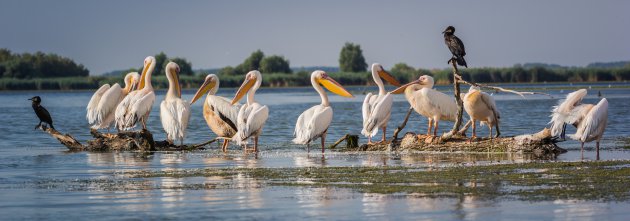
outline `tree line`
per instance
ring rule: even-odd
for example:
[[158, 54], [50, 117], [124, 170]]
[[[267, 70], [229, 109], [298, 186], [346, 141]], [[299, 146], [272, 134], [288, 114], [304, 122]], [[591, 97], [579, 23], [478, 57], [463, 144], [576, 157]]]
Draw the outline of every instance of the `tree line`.
[[0, 77], [3, 78], [28, 79], [33, 78], [46, 78], [69, 77], [84, 77], [89, 75], [89, 71], [82, 65], [76, 63], [72, 60], [55, 54], [39, 52], [32, 54], [28, 53], [18, 54], [13, 54], [9, 49], [2, 48], [0, 51]]
[[[8, 49], [0, 49], [0, 72], [2, 76], [0, 80], [0, 90], [45, 90], [94, 89], [105, 83], [122, 83], [122, 79], [127, 72], [136, 71], [140, 72], [142, 68], [133, 68], [123, 71], [117, 71], [115, 76], [88, 76], [88, 70], [81, 65], [75, 64], [72, 60], [55, 55], [38, 52], [34, 54], [12, 54]], [[498, 68], [461, 68], [460, 72], [465, 80], [481, 83], [514, 83], [624, 81], [630, 80], [630, 62], [614, 62], [609, 64], [605, 63], [595, 63], [586, 67], [563, 67], [558, 65], [538, 64], [519, 64], [512, 67]], [[287, 59], [282, 56], [276, 55], [267, 56], [260, 50], [256, 50], [241, 63], [233, 67], [229, 66], [217, 70], [217, 74], [221, 77], [221, 87], [237, 87], [243, 79], [243, 75], [251, 70], [260, 70], [263, 74], [263, 87], [310, 86], [310, 72], [303, 70], [292, 70]], [[339, 72], [329, 74], [344, 85], [372, 85], [373, 81], [361, 49], [359, 45], [351, 43], [345, 43], [339, 54]], [[183, 88], [197, 88], [207, 73], [193, 71], [191, 63], [184, 58], [175, 57], [169, 58], [163, 51], [155, 55], [156, 65], [153, 76], [153, 83], [156, 88], [168, 88], [168, 82], [164, 74], [164, 68], [169, 61], [175, 61], [180, 67], [180, 83]], [[452, 84], [452, 72], [449, 68], [441, 69], [430, 69], [415, 68], [404, 63], [398, 63], [389, 67], [383, 64], [386, 69], [401, 82], [409, 82], [425, 74], [433, 76], [437, 84]]]

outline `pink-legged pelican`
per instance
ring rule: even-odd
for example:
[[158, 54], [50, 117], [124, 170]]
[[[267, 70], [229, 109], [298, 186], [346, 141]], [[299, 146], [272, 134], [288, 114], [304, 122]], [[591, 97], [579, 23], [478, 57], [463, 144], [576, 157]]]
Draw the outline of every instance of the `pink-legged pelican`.
[[427, 135], [431, 135], [432, 128], [433, 126], [433, 136], [437, 136], [438, 126], [439, 121], [442, 119], [450, 121], [455, 121], [458, 107], [453, 97], [433, 89], [434, 81], [433, 77], [427, 75], [423, 75], [416, 80], [402, 86], [391, 92], [395, 94], [404, 92], [406, 98], [414, 110], [421, 115], [428, 118], [428, 128]]
[[180, 68], [175, 62], [169, 62], [164, 69], [169, 83], [169, 87], [165, 97], [160, 106], [160, 117], [163, 128], [167, 135], [167, 142], [172, 143], [176, 140], [180, 140], [180, 145], [183, 145], [183, 141], [186, 135], [186, 130], [188, 125], [191, 112], [190, 104], [181, 98], [181, 88], [179, 84], [179, 76]]
[[341, 96], [348, 97], [354, 97], [338, 83], [323, 71], [317, 70], [311, 73], [311, 84], [320, 96], [322, 103], [314, 106], [306, 110], [298, 117], [294, 132], [295, 139], [292, 141], [297, 144], [303, 144], [307, 145], [307, 148], [310, 152], [310, 142], [318, 138], [321, 138], [321, 150], [323, 154], [325, 150], [325, 139], [328, 128], [332, 120], [333, 115], [333, 111], [328, 100], [328, 97], [321, 85], [325, 87], [330, 91]]
[[142, 124], [142, 128], [146, 130], [146, 122], [151, 111], [155, 98], [155, 94], [151, 82], [152, 73], [155, 68], [156, 59], [152, 56], [148, 56], [144, 61], [144, 65], [140, 79], [138, 90], [132, 92], [126, 96], [116, 109], [115, 115], [116, 125], [119, 130], [129, 130], [134, 128], [139, 120]]
[[[233, 105], [231, 104], [229, 99], [215, 95], [219, 88], [220, 81], [217, 75], [213, 74], [210, 74], [206, 76], [205, 80], [192, 99], [191, 104], [207, 93], [205, 101], [203, 105], [203, 116], [208, 126], [217, 136], [225, 138], [231, 138], [236, 134], [237, 128], [236, 124], [239, 111], [242, 105], [237, 103]], [[222, 146], [223, 152], [226, 152], [230, 139], [225, 139]]]
[[254, 100], [254, 95], [257, 89], [261, 86], [262, 80], [262, 74], [258, 71], [254, 70], [247, 73], [244, 81], [236, 93], [235, 97], [232, 99], [231, 104], [235, 104], [247, 93], [247, 101], [240, 109], [237, 118], [237, 133], [232, 137], [232, 141], [239, 145], [243, 145], [245, 150], [247, 150], [248, 139], [252, 137], [254, 144], [254, 151], [258, 153], [258, 140], [268, 116], [269, 111], [267, 106], [260, 104]]
[[475, 86], [471, 86], [468, 91], [463, 97], [463, 105], [465, 110], [468, 114], [472, 123], [472, 133], [471, 142], [476, 136], [476, 126], [475, 122], [480, 120], [480, 125], [486, 124], [489, 128], [489, 138], [492, 139], [493, 127], [496, 127], [497, 131], [496, 137], [500, 136], [500, 131], [498, 125], [500, 121], [500, 112], [499, 112], [493, 97], [486, 93], [481, 91], [479, 87]]
[[587, 89], [581, 89], [568, 94], [566, 99], [560, 101], [558, 105], [552, 109], [551, 132], [553, 136], [559, 136], [563, 139], [565, 139], [566, 124], [570, 124], [576, 127], [577, 129], [576, 133], [568, 136], [571, 138], [581, 142], [581, 146], [582, 158], [584, 143], [587, 142], [596, 141], [596, 149], [597, 153], [596, 158], [599, 159], [599, 144], [607, 125], [608, 111], [608, 102], [606, 98], [602, 98], [596, 105], [590, 104], [583, 104], [582, 101], [587, 94]]
[[363, 124], [362, 134], [368, 137], [368, 143], [371, 143], [371, 138], [377, 134], [378, 128], [382, 128], [383, 132], [382, 140], [380, 142], [386, 142], [386, 127], [391, 115], [391, 109], [393, 102], [393, 97], [390, 92], [386, 92], [383, 82], [381, 78], [385, 79], [389, 83], [396, 86], [400, 86], [400, 83], [379, 64], [377, 63], [373, 63], [371, 68], [374, 81], [379, 89], [378, 94], [367, 93], [362, 106]]

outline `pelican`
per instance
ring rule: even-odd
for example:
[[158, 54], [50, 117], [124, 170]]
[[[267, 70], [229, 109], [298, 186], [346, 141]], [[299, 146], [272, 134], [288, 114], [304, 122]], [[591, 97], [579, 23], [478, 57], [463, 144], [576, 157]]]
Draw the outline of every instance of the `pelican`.
[[442, 119], [450, 121], [455, 121], [458, 108], [452, 97], [433, 89], [434, 81], [433, 77], [427, 75], [419, 76], [419, 79], [411, 82], [400, 87], [390, 93], [398, 94], [404, 91], [406, 99], [417, 113], [428, 118], [428, 128], [427, 135], [431, 135], [431, 130], [433, 126], [433, 136], [437, 136], [438, 126], [439, 121]]
[[496, 127], [497, 132], [496, 137], [500, 135], [499, 127], [500, 113], [497, 108], [496, 104], [494, 100], [490, 95], [486, 93], [481, 91], [479, 87], [475, 86], [471, 86], [468, 91], [463, 97], [463, 103], [465, 111], [467, 112], [472, 122], [472, 133], [471, 142], [476, 136], [476, 128], [475, 121], [478, 120], [480, 121], [480, 125], [486, 124], [489, 128], [489, 138], [492, 139], [493, 127]]
[[151, 81], [151, 76], [156, 64], [156, 59], [152, 56], [148, 56], [144, 61], [144, 65], [140, 79], [138, 89], [128, 94], [119, 104], [116, 109], [115, 116], [116, 124], [119, 130], [129, 130], [135, 127], [138, 121], [140, 121], [144, 130], [146, 130], [146, 121], [150, 113], [155, 100], [155, 96]]
[[314, 89], [317, 91], [321, 98], [322, 102], [320, 105], [316, 105], [308, 109], [301, 114], [297, 120], [294, 133], [295, 139], [292, 141], [297, 144], [306, 144], [308, 150], [310, 150], [309, 143], [317, 138], [321, 138], [321, 149], [323, 154], [325, 150], [325, 139], [328, 128], [332, 120], [333, 112], [332, 108], [330, 106], [327, 95], [320, 84], [327, 88], [330, 91], [344, 97], [354, 97], [338, 83], [324, 72], [325, 71], [317, 70], [311, 73], [311, 83]]
[[116, 107], [124, 98], [128, 94], [135, 89], [140, 78], [140, 75], [136, 72], [130, 72], [124, 77], [125, 87], [123, 88], [116, 82], [111, 88], [109, 84], [105, 84], [98, 89], [91, 98], [86, 109], [87, 109], [87, 115], [86, 117], [92, 129], [97, 129], [109, 128], [114, 120]]
[[382, 128], [383, 132], [382, 140], [380, 142], [386, 142], [386, 127], [391, 115], [391, 107], [393, 103], [393, 97], [390, 93], [386, 92], [382, 79], [383, 78], [391, 84], [396, 86], [400, 86], [400, 84], [396, 79], [383, 69], [381, 65], [375, 62], [372, 66], [372, 76], [379, 89], [379, 92], [376, 96], [370, 93], [365, 97], [362, 108], [363, 122], [363, 128], [361, 132], [364, 135], [368, 137], [368, 143], [371, 143], [371, 137], [375, 136], [378, 131], [378, 128]]
[[[207, 92], [207, 96], [203, 105], [203, 115], [206, 122], [209, 127], [217, 136], [231, 138], [236, 134], [237, 128], [236, 123], [241, 106], [239, 103], [232, 105], [228, 99], [221, 97], [215, 95], [219, 87], [219, 79], [217, 75], [213, 74], [206, 75], [206, 77], [204, 82], [192, 99], [191, 104], [192, 104]], [[229, 139], [225, 139], [222, 146], [222, 150], [225, 152], [229, 143]]]
[[568, 94], [566, 99], [560, 101], [558, 105], [552, 109], [551, 132], [553, 136], [559, 136], [564, 139], [565, 135], [566, 124], [573, 124], [577, 129], [576, 133], [568, 136], [573, 139], [581, 142], [581, 151], [583, 155], [584, 142], [596, 141], [597, 159], [599, 159], [599, 144], [605, 130], [607, 124], [608, 112], [608, 102], [606, 98], [602, 98], [596, 105], [590, 104], [582, 104], [581, 102], [587, 93], [587, 89], [581, 89]]
[[247, 150], [248, 138], [253, 138], [254, 146], [254, 151], [258, 152], [258, 138], [262, 132], [262, 129], [268, 117], [268, 106], [260, 104], [254, 100], [254, 95], [257, 89], [261, 86], [262, 80], [262, 74], [258, 71], [254, 70], [247, 73], [244, 81], [231, 102], [232, 105], [236, 104], [247, 92], [247, 102], [240, 109], [237, 116], [237, 133], [231, 138], [239, 145], [243, 145], [246, 151]]
[[190, 111], [190, 104], [181, 98], [181, 88], [179, 84], [178, 76], [180, 69], [178, 65], [173, 62], [169, 62], [164, 69], [169, 83], [169, 87], [165, 98], [160, 105], [160, 117], [163, 128], [167, 135], [167, 142], [172, 143], [176, 140], [180, 139], [180, 145], [183, 145], [183, 141], [186, 134], [186, 130], [188, 125], [191, 112]]

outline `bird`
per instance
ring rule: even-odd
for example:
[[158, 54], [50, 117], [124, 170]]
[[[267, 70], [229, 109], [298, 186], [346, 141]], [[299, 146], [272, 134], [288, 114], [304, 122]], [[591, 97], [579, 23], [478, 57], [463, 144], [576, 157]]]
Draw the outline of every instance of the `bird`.
[[[192, 104], [207, 92], [206, 100], [203, 104], [203, 116], [208, 126], [217, 136], [225, 138], [230, 138], [234, 136], [237, 130], [236, 121], [237, 123], [238, 113], [242, 105], [238, 103], [233, 105], [229, 99], [215, 95], [219, 88], [220, 82], [218, 76], [214, 74], [208, 74], [205, 78], [205, 80], [201, 87], [198, 89], [191, 101]], [[221, 151], [226, 152], [230, 139], [224, 139]]]
[[433, 127], [433, 136], [437, 136], [438, 126], [440, 120], [442, 119], [450, 121], [455, 121], [456, 119], [458, 107], [452, 97], [433, 89], [434, 81], [433, 77], [426, 75], [422, 75], [416, 80], [406, 84], [392, 91], [391, 93], [396, 94], [402, 93], [404, 91], [406, 99], [417, 113], [428, 118], [428, 128], [427, 135], [430, 135]]
[[180, 69], [178, 65], [171, 61], [165, 66], [165, 72], [169, 85], [168, 90], [164, 99], [160, 105], [160, 117], [163, 128], [167, 135], [167, 141], [172, 144], [176, 140], [180, 140], [180, 145], [183, 145], [183, 142], [186, 135], [186, 130], [188, 125], [191, 112], [191, 108], [189, 103], [181, 98], [181, 88], [179, 84], [179, 75]]
[[156, 60], [152, 55], [145, 58], [142, 72], [139, 83], [138, 89], [128, 94], [120, 103], [116, 108], [115, 117], [116, 125], [119, 130], [130, 130], [134, 128], [139, 120], [140, 121], [144, 130], [146, 130], [146, 122], [151, 111], [155, 98], [155, 94], [151, 82], [151, 77], [156, 64]]
[[493, 135], [493, 127], [496, 127], [497, 132], [496, 137], [500, 135], [499, 125], [500, 119], [500, 112], [499, 112], [493, 97], [486, 93], [481, 91], [478, 86], [471, 86], [468, 91], [463, 97], [463, 105], [465, 110], [468, 114], [472, 123], [472, 133], [471, 142], [476, 136], [476, 127], [475, 123], [478, 119], [481, 125], [486, 124], [489, 128], [489, 138], [492, 139]]
[[456, 29], [452, 26], [448, 26], [442, 33], [444, 34], [444, 39], [447, 46], [451, 52], [452, 53], [452, 57], [451, 59], [455, 59], [458, 65], [463, 66], [467, 68], [467, 64], [464, 58], [465, 54], [466, 56], [465, 48], [463, 43], [458, 37], [454, 35]]
[[590, 104], [583, 104], [582, 101], [587, 94], [587, 89], [581, 89], [568, 94], [566, 99], [559, 101], [558, 105], [553, 106], [550, 124], [552, 124], [551, 129], [552, 136], [558, 136], [563, 139], [565, 139], [566, 124], [570, 124], [576, 127], [577, 129], [575, 134], [569, 135], [570, 138], [581, 142], [581, 150], [583, 158], [584, 143], [594, 141], [596, 141], [597, 159], [599, 159], [599, 144], [607, 125], [608, 111], [608, 102], [606, 98], [602, 98], [596, 105]]
[[38, 125], [33, 129], [36, 129], [42, 126], [42, 122], [46, 123], [47, 124], [53, 129], [55, 129], [53, 125], [53, 121], [51, 116], [49, 112], [42, 106], [41, 105], [41, 99], [39, 96], [35, 96], [29, 99], [27, 99], [32, 101], [32, 107], [35, 113], [39, 119], [40, 121]]
[[91, 98], [86, 108], [87, 112], [86, 117], [92, 129], [97, 129], [109, 128], [113, 122], [115, 117], [115, 111], [118, 105], [124, 98], [128, 94], [135, 89], [141, 76], [136, 72], [130, 72], [124, 77], [125, 87], [123, 88], [117, 83], [111, 86], [109, 84], [105, 84], [96, 91]]
[[325, 150], [325, 140], [328, 128], [332, 120], [333, 115], [333, 111], [328, 99], [328, 97], [321, 85], [325, 87], [330, 91], [344, 97], [353, 97], [353, 95], [346, 90], [325, 72], [321, 70], [317, 70], [312, 72], [310, 81], [313, 87], [321, 97], [322, 103], [314, 106], [304, 111], [298, 118], [295, 126], [293, 143], [298, 144], [307, 145], [307, 151], [310, 151], [310, 142], [318, 138], [321, 138], [321, 150], [323, 154]]
[[236, 93], [231, 102], [232, 105], [236, 104], [246, 93], [247, 95], [247, 102], [241, 106], [237, 116], [237, 132], [231, 139], [238, 145], [243, 145], [245, 150], [247, 150], [248, 138], [252, 138], [254, 143], [254, 151], [258, 153], [258, 139], [262, 132], [263, 127], [268, 117], [269, 110], [266, 105], [262, 105], [254, 100], [254, 95], [257, 89], [261, 86], [262, 80], [262, 76], [260, 72], [256, 70], [254, 70], [247, 73], [244, 81]]
[[378, 143], [386, 142], [386, 127], [391, 115], [391, 109], [393, 102], [393, 97], [390, 93], [386, 92], [383, 82], [381, 78], [385, 79], [386, 81], [395, 86], [399, 87], [401, 84], [378, 63], [374, 63], [371, 68], [372, 72], [372, 76], [379, 89], [378, 94], [367, 93], [362, 106], [363, 124], [362, 134], [368, 137], [368, 143], [371, 143], [371, 139], [378, 132], [378, 128], [382, 128], [383, 132], [382, 140]]

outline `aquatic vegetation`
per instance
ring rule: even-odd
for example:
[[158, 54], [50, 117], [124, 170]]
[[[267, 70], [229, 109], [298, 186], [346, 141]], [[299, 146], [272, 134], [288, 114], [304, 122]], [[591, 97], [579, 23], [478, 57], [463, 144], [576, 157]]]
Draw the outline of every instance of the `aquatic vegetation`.
[[[348, 188], [362, 192], [387, 194], [398, 193], [412, 193], [430, 197], [455, 197], [465, 195], [470, 195], [482, 198], [504, 198], [534, 201], [564, 199], [578, 200], [621, 201], [630, 199], [630, 160], [621, 161], [577, 162], [556, 162], [513, 164], [501, 164], [481, 166], [470, 166], [464, 165], [444, 168], [387, 166], [381, 167], [317, 167], [295, 168], [234, 168], [220, 169], [210, 168], [206, 169], [126, 172], [123, 176], [136, 179], [141, 178], [172, 177], [180, 178], [187, 177], [204, 177], [217, 176], [231, 179], [237, 176], [243, 176], [257, 180], [268, 186], [295, 186]], [[190, 186], [203, 187], [202, 183]]]

